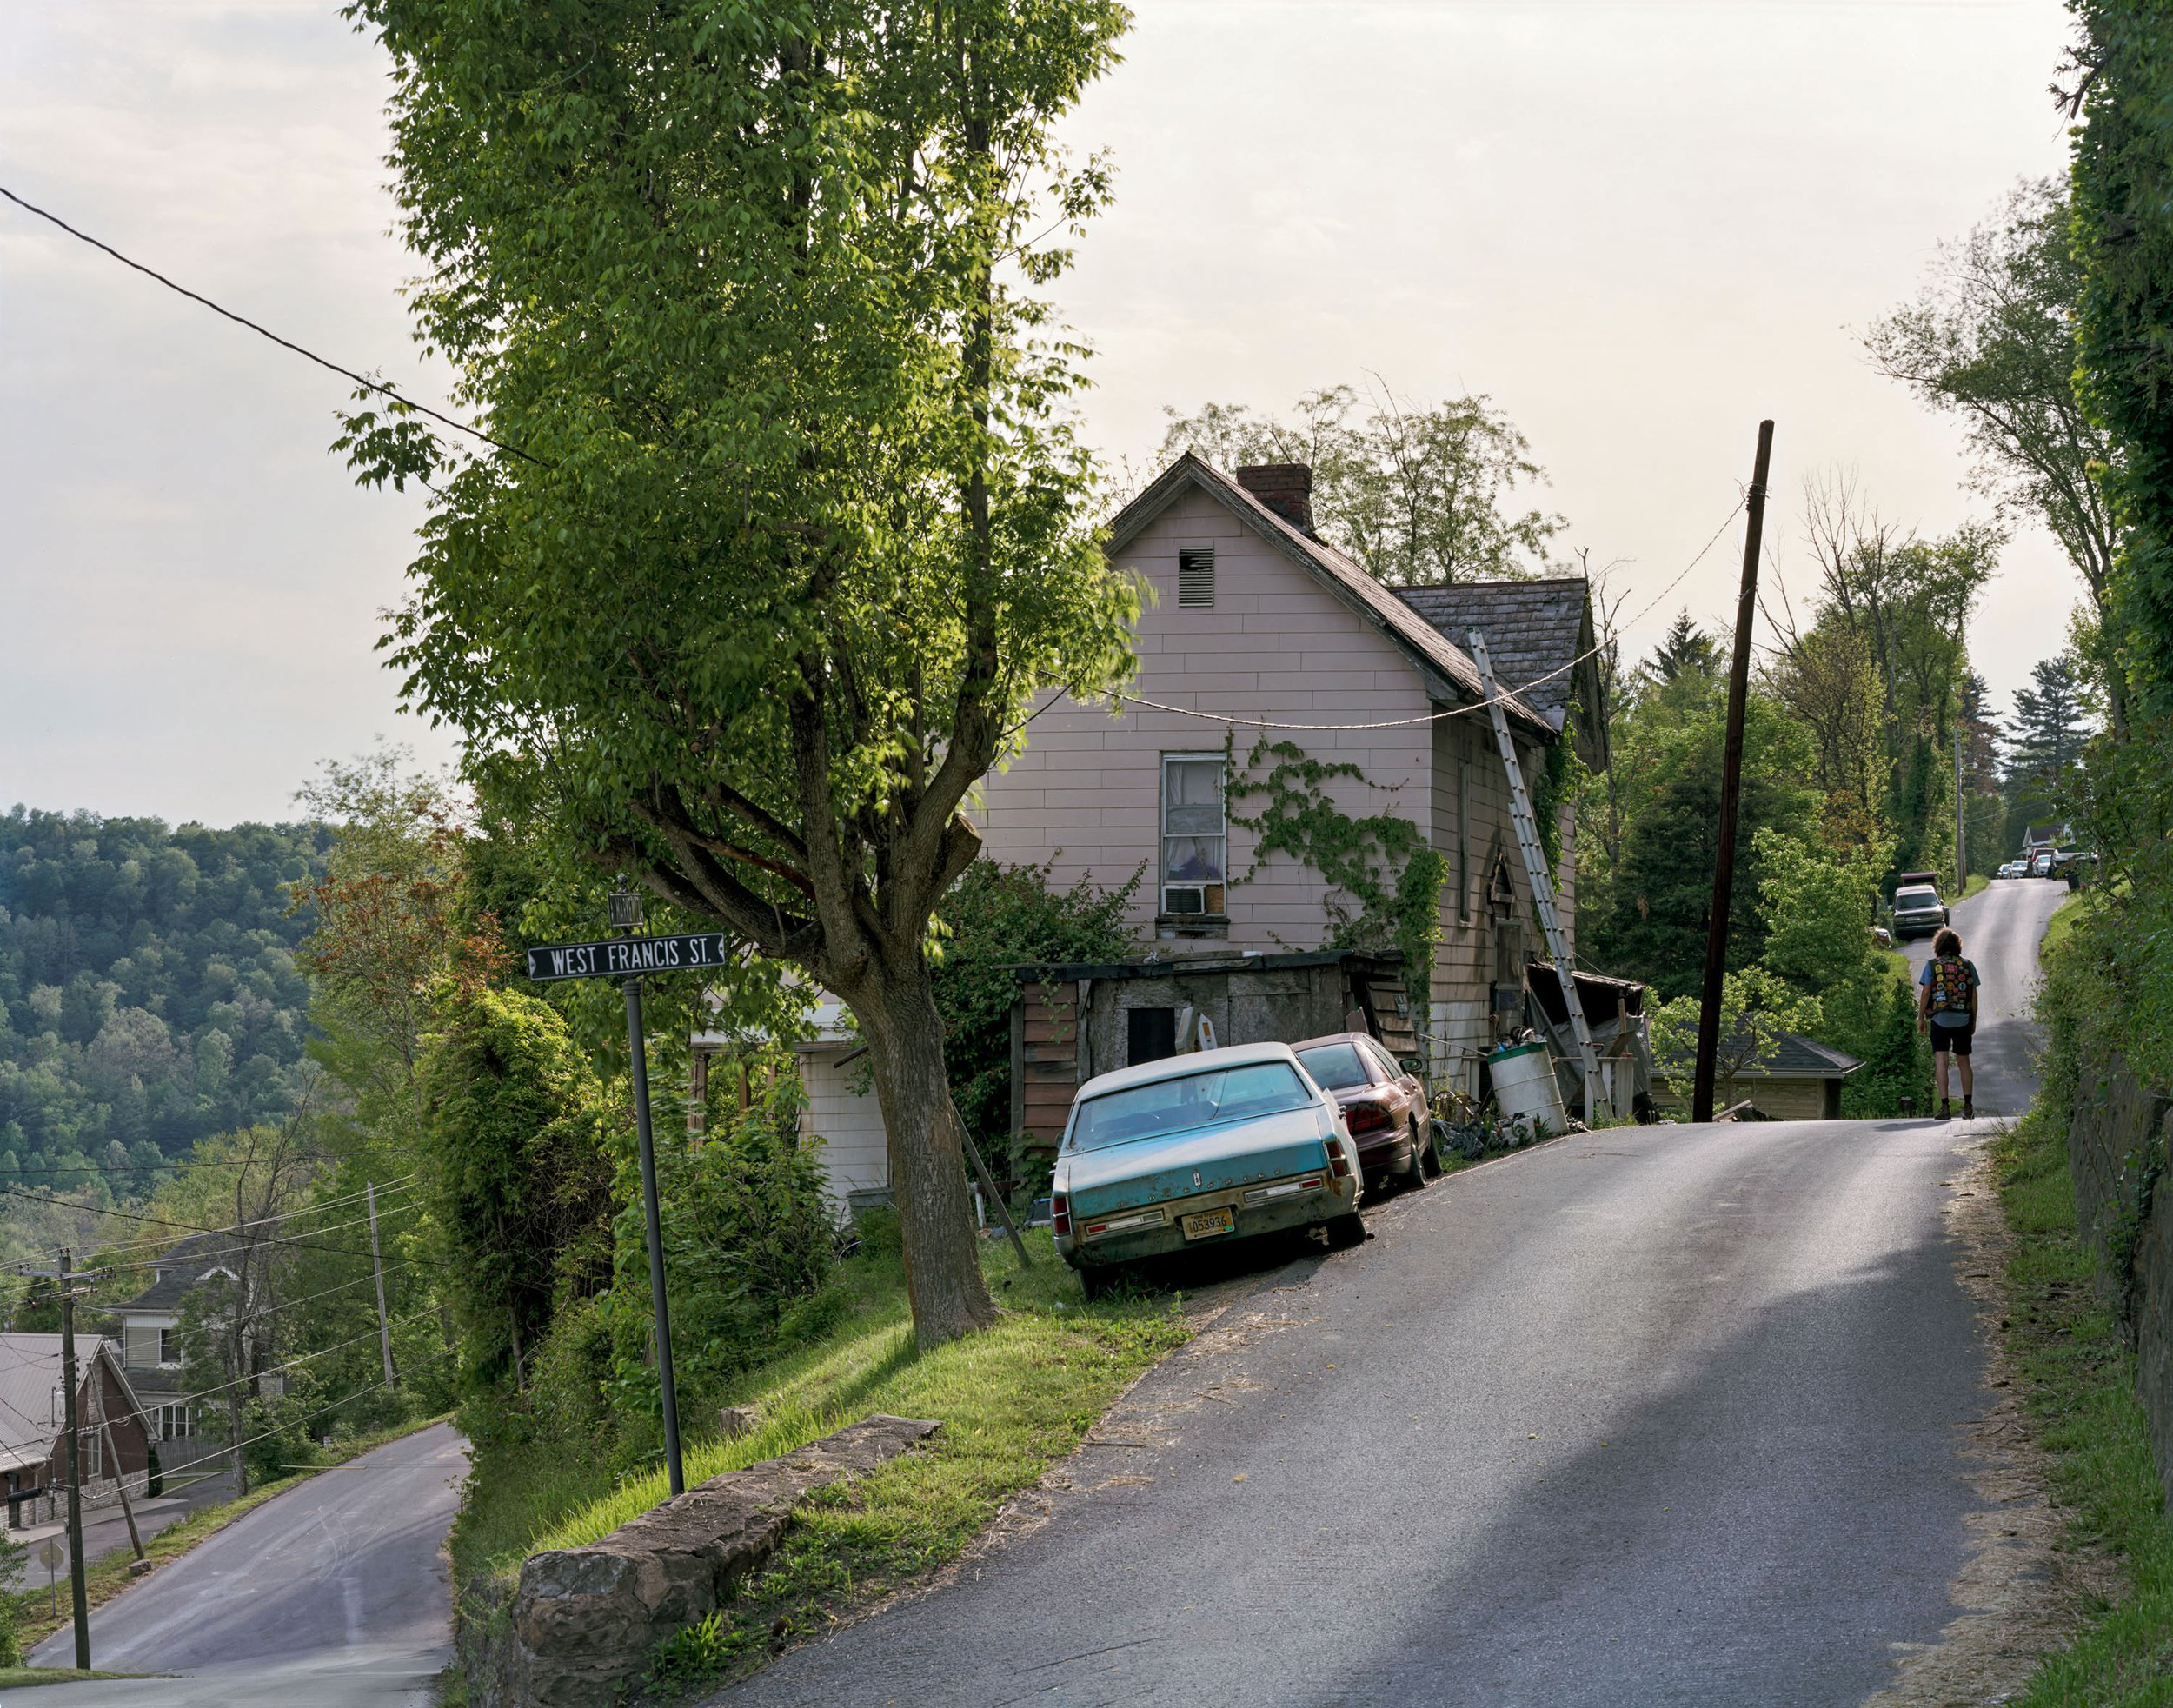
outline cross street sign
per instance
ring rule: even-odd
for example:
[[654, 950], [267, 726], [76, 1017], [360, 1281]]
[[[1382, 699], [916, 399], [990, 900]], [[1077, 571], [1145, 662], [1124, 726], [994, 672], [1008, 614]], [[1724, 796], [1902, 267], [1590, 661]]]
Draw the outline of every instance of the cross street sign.
[[698, 933], [677, 935], [617, 938], [595, 942], [531, 947], [527, 952], [527, 977], [535, 982], [596, 977], [624, 978], [654, 973], [721, 968], [732, 964], [733, 939], [722, 933]]

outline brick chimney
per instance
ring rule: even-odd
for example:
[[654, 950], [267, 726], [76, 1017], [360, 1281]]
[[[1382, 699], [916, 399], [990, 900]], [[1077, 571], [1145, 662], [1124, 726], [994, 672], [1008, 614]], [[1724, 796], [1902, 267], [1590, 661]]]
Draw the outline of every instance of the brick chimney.
[[1290, 462], [1239, 467], [1235, 472], [1238, 483], [1273, 512], [1308, 537], [1315, 536], [1310, 497], [1313, 473], [1307, 463]]

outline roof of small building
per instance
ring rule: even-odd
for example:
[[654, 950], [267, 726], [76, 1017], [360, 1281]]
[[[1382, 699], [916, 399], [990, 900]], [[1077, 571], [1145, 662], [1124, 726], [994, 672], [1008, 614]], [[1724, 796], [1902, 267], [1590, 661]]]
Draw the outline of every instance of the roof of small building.
[[[62, 1382], [63, 1337], [57, 1333], [0, 1333], [0, 1471], [19, 1469], [47, 1462], [63, 1426], [52, 1421], [55, 1393]], [[76, 1345], [80, 1368], [102, 1353], [116, 1378], [130, 1395], [113, 1342], [100, 1337], [78, 1334]]]
[[140, 1295], [112, 1308], [120, 1313], [177, 1312], [188, 1292], [209, 1273], [223, 1267], [218, 1259], [231, 1251], [233, 1236], [214, 1233], [190, 1235], [175, 1244], [147, 1264], [154, 1270], [154, 1281]]
[[[1778, 1032], [1773, 1050], [1766, 1060], [1739, 1070], [1733, 1076], [1737, 1081], [1815, 1079], [1823, 1080], [1844, 1078], [1864, 1065], [1860, 1059], [1798, 1033], [1784, 1031]], [[1724, 1053], [1739, 1050], [1742, 1046], [1741, 1032], [1724, 1045]], [[1690, 1066], [1687, 1058], [1667, 1064], [1672, 1071], [1681, 1072]]]
[[1482, 634], [1498, 682], [1514, 690], [1558, 731], [1562, 728], [1576, 684], [1575, 666], [1585, 646], [1587, 582], [1580, 577], [1491, 582], [1396, 588], [1396, 596], [1459, 647], [1473, 629]]
[[[1306, 571], [1359, 616], [1383, 630], [1426, 677], [1439, 698], [1472, 704], [1485, 699], [1479, 672], [1469, 655], [1343, 552], [1290, 524], [1237, 482], [1187, 450], [1112, 520], [1108, 551], [1113, 555], [1127, 545], [1186, 490], [1198, 488], [1216, 498], [1293, 562]], [[1561, 726], [1525, 701], [1505, 693], [1503, 704], [1510, 716], [1550, 739]]]

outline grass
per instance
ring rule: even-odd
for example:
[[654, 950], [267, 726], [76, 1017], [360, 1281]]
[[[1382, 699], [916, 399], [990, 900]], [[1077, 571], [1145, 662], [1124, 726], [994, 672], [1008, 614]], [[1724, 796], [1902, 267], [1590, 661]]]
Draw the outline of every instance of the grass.
[[[895, 1256], [856, 1257], [845, 1269], [854, 1303], [844, 1321], [814, 1342], [749, 1374], [721, 1403], [757, 1405], [764, 1420], [757, 1432], [732, 1441], [693, 1432], [709, 1419], [687, 1418], [686, 1470], [688, 1485], [795, 1448], [875, 1412], [942, 1419], [945, 1429], [920, 1449], [808, 1503], [765, 1574], [714, 1619], [675, 1641], [659, 1659], [659, 1679], [678, 1688], [746, 1669], [864, 1601], [954, 1558], [990, 1521], [1002, 1503], [1068, 1452], [1128, 1383], [1187, 1336], [1180, 1306], [1168, 1297], [1118, 1297], [1088, 1306], [1044, 1229], [1026, 1235], [1035, 1262], [1024, 1271], [1005, 1240], [983, 1243], [984, 1269], [1005, 1313], [990, 1331], [919, 1352]], [[568, 1455], [560, 1445], [483, 1452], [452, 1540], [455, 1575], [463, 1586], [509, 1577], [530, 1552], [592, 1542], [667, 1497], [663, 1468], [646, 1462], [615, 1473], [604, 1454]]]
[[0, 1690], [29, 1688], [39, 1685], [155, 1676], [70, 1668], [41, 1668], [24, 1666], [0, 1666]]
[[2039, 950], [2040, 959], [2050, 954], [2072, 931], [2092, 903], [2088, 899], [2092, 892], [2075, 890], [2064, 897], [2052, 914]]
[[1981, 873], [1971, 873], [1968, 877], [1959, 899], [1965, 900], [1989, 887], [1990, 881], [1987, 874]]
[[2135, 1360], [2123, 1345], [2118, 1324], [2094, 1286], [2094, 1256], [2077, 1234], [2075, 1197], [2062, 1133], [2039, 1111], [1997, 1143], [1993, 1155], [2003, 1205], [2017, 1240], [2006, 1269], [2010, 1313], [2002, 1326], [2026, 1386], [2028, 1406], [2053, 1463], [2053, 1496], [2070, 1514], [2068, 1545], [2098, 1548], [2120, 1559], [2127, 1578], [2127, 1592], [2113, 1605], [2093, 1610], [2071, 1645], [2042, 1663], [2017, 1708], [2139, 1708], [2173, 1702], [2173, 1531], [2135, 1388]]
[[[442, 1419], [432, 1419], [332, 1443], [325, 1465], [310, 1467], [262, 1485], [235, 1500], [198, 1511], [145, 1541], [145, 1559], [155, 1568], [185, 1553], [242, 1516], [323, 1469], [340, 1464]], [[72, 1621], [71, 1596], [65, 1578], [59, 1583], [57, 1616], [53, 1612], [49, 1585], [32, 1585], [23, 1597], [18, 1637], [24, 1652]], [[85, 1565], [87, 1605], [95, 1609], [141, 1580], [128, 1571], [135, 1556], [126, 1546]], [[37, 1682], [61, 1682], [39, 1668]]]

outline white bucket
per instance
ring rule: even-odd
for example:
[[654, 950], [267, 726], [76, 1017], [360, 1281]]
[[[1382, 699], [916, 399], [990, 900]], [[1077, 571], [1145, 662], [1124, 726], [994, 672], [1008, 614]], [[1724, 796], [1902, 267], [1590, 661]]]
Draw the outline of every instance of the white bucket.
[[1540, 1137], [1558, 1134], [1567, 1129], [1567, 1120], [1550, 1053], [1545, 1042], [1534, 1042], [1497, 1052], [1486, 1057], [1495, 1098], [1505, 1120], [1525, 1118]]

